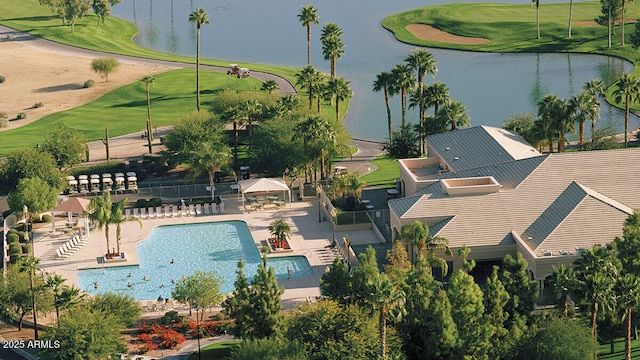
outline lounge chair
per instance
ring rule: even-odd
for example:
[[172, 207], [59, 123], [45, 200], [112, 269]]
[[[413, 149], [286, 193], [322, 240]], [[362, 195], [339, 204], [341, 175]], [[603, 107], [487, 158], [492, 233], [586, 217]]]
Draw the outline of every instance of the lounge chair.
[[168, 218], [173, 216], [171, 209], [169, 205], [165, 205], [164, 208], [165, 218]]
[[192, 204], [188, 205], [188, 207], [187, 214], [191, 216], [195, 216], [195, 208], [193, 204]]
[[185, 205], [184, 205], [182, 206], [181, 207], [180, 212], [181, 216], [187, 216], [187, 210]]
[[212, 203], [211, 206], [211, 213], [214, 214], [214, 215], [218, 213], [218, 209], [216, 204], [214, 203]]
[[147, 219], [147, 217], [146, 208], [141, 208], [139, 209], [140, 211], [140, 217], [143, 219]]
[[195, 214], [197, 215], [201, 215], [202, 213], [202, 205], [200, 204], [196, 204], [195, 207]]
[[125, 218], [130, 218], [132, 215], [132, 209], [130, 208], [126, 208], [125, 211]]
[[56, 251], [57, 258], [61, 259], [65, 259], [70, 257], [71, 256], [70, 254], [62, 253], [60, 248], [57, 248]]
[[206, 215], [210, 215], [211, 211], [210, 213], [210, 208], [208, 203], [205, 203], [204, 206], [204, 214]]
[[163, 218], [165, 214], [162, 212], [162, 208], [159, 206], [155, 208], [156, 217], [159, 218]]
[[133, 217], [140, 217], [140, 213], [138, 208], [133, 208]]
[[155, 214], [154, 209], [153, 207], [149, 207], [147, 210], [148, 214], [148, 218], [151, 219], [156, 218], [156, 212]]
[[220, 202], [219, 207], [220, 205], [220, 213], [225, 213], [226, 211], [225, 212], [225, 207], [224, 202]]
[[61, 251], [63, 253], [68, 254], [72, 254], [78, 251], [78, 249], [74, 249], [70, 247], [68, 242], [67, 242], [62, 246]]
[[172, 205], [172, 215], [173, 217], [177, 217], [178, 215], [177, 207], [176, 205]]

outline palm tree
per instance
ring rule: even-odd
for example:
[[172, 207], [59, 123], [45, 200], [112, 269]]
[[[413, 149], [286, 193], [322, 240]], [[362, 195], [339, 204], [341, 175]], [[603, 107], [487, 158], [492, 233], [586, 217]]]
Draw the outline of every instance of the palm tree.
[[574, 104], [573, 102], [564, 99], [560, 99], [557, 105], [557, 114], [555, 118], [554, 125], [558, 138], [558, 152], [565, 152], [566, 133], [575, 133], [575, 122], [572, 115], [575, 113]]
[[577, 281], [572, 266], [563, 265], [561, 266], [553, 266], [552, 274], [550, 280], [551, 286], [555, 294], [556, 298], [560, 299], [561, 310], [564, 317], [568, 316], [568, 306], [570, 293], [576, 286]]
[[289, 235], [291, 231], [289, 224], [281, 218], [278, 218], [270, 223], [268, 226], [268, 230], [278, 243], [278, 248], [283, 248], [283, 243]]
[[145, 84], [147, 103], [147, 111], [148, 117], [147, 124], [149, 153], [153, 152], [151, 148], [151, 143], [153, 140], [152, 126], [150, 110], [150, 85], [154, 84], [155, 80], [154, 76], [148, 75], [143, 77], [140, 81]]
[[262, 104], [256, 99], [249, 99], [241, 103], [239, 107], [239, 111], [246, 117], [247, 121], [248, 143], [249, 150], [251, 147], [251, 139], [253, 132], [252, 130], [253, 120], [257, 114], [258, 115], [262, 108]]
[[582, 88], [584, 91], [589, 93], [593, 95], [593, 96], [600, 97], [604, 96], [604, 83], [602, 80], [596, 79], [592, 79], [585, 83], [585, 84]]
[[623, 74], [619, 81], [615, 84], [615, 88], [613, 93], [615, 97], [615, 101], [618, 102], [624, 101], [625, 105], [625, 148], [627, 147], [628, 141], [628, 133], [629, 111], [631, 103], [638, 98], [638, 93], [640, 90], [640, 82], [636, 78], [631, 76], [627, 74]]
[[308, 116], [305, 120], [299, 123], [296, 127], [296, 137], [302, 137], [304, 143], [305, 153], [307, 153], [312, 160], [313, 165], [314, 183], [317, 181], [317, 167], [318, 159], [322, 153], [322, 145], [320, 140], [324, 132], [328, 131], [331, 127], [325, 119], [318, 116]]
[[307, 5], [302, 7], [300, 12], [297, 16], [299, 20], [303, 27], [306, 27], [307, 31], [307, 43], [308, 41], [307, 51], [308, 65], [310, 65], [310, 52], [311, 30], [311, 24], [319, 24], [319, 17], [317, 13], [317, 9], [311, 5]]
[[273, 92], [279, 88], [279, 87], [278, 83], [274, 80], [268, 80], [264, 82], [263, 83], [261, 89], [262, 90], [267, 92], [270, 98]]
[[344, 207], [347, 211], [355, 208], [357, 199], [361, 198], [363, 189], [366, 185], [366, 183], [360, 180], [358, 173], [349, 173], [345, 175], [337, 178], [335, 178], [331, 188], [336, 197], [346, 198]]
[[60, 316], [60, 310], [67, 309], [79, 303], [85, 295], [80, 292], [80, 289], [74, 286], [68, 286], [63, 283], [67, 280], [58, 274], [51, 274], [46, 279], [47, 286], [51, 288], [53, 295], [53, 302], [56, 313], [56, 321], [58, 321]]
[[415, 86], [416, 82], [416, 78], [413, 74], [413, 69], [407, 64], [399, 64], [394, 67], [391, 73], [395, 83], [394, 88], [399, 90], [401, 97], [402, 114], [401, 117], [401, 126], [405, 126], [406, 113], [407, 99], [407, 91]]
[[116, 225], [116, 239], [117, 245], [116, 254], [120, 254], [121, 234], [121, 227], [122, 223], [129, 221], [137, 221], [142, 228], [142, 221], [137, 217], [126, 217], [123, 215], [125, 207], [128, 205], [128, 198], [124, 198], [116, 202], [112, 203], [111, 216], [110, 222]]
[[316, 67], [309, 65], [302, 67], [300, 72], [296, 74], [296, 85], [300, 86], [304, 86], [308, 88], [309, 104], [309, 110], [311, 110], [313, 102], [313, 98], [314, 84], [320, 80], [321, 76]]
[[395, 94], [394, 82], [391, 73], [384, 71], [376, 75], [376, 79], [373, 84], [373, 91], [376, 92], [384, 91], [385, 103], [387, 112], [388, 128], [389, 139], [393, 138], [392, 137], [392, 123], [391, 110], [390, 105], [389, 98]]
[[427, 107], [434, 106], [434, 116], [437, 116], [439, 110], [439, 106], [445, 104], [450, 98], [449, 90], [445, 84], [441, 82], [435, 82], [424, 90], [428, 100]]
[[569, 13], [568, 32], [568, 37], [570, 38], [572, 34], [572, 24], [573, 6], [573, 0], [570, 0], [570, 9]]
[[238, 169], [238, 153], [239, 137], [239, 133], [238, 129], [240, 117], [240, 109], [236, 106], [232, 106], [227, 108], [223, 111], [222, 118], [225, 123], [231, 122], [233, 123], [234, 141], [234, 150], [233, 154], [234, 162], [234, 169]]
[[[409, 65], [413, 69], [417, 72], [418, 87], [417, 91], [418, 95], [417, 97], [418, 101], [419, 115], [419, 122], [422, 126], [425, 120], [425, 111], [427, 107], [424, 96], [424, 76], [427, 74], [435, 77], [437, 70], [436, 62], [432, 54], [428, 51], [424, 49], [415, 49], [405, 60]], [[421, 134], [421, 149], [424, 149], [424, 134]]]
[[317, 114], [321, 114], [321, 108], [322, 100], [325, 99], [323, 100], [331, 99], [328, 94], [327, 85], [326, 83], [319, 81], [319, 82], [313, 84], [313, 93], [315, 94], [317, 106]]
[[638, 308], [640, 304], [640, 278], [634, 274], [627, 273], [623, 277], [619, 278], [616, 286], [617, 290], [616, 293], [620, 295], [619, 301], [620, 305], [624, 310], [624, 314], [623, 319], [626, 319], [625, 346], [626, 360], [631, 360], [631, 335], [632, 315], [632, 311]]
[[323, 47], [323, 55], [325, 60], [330, 60], [330, 71], [331, 77], [336, 77], [336, 60], [346, 53], [343, 48], [345, 46], [341, 39], [343, 33], [336, 23], [327, 23], [323, 28], [320, 39]]
[[200, 111], [200, 86], [199, 81], [200, 47], [200, 30], [202, 25], [210, 24], [207, 14], [203, 8], [198, 8], [189, 15], [189, 22], [196, 23], [197, 33], [197, 45], [196, 68], [196, 81], [197, 103], [197, 110]]
[[346, 81], [342, 78], [337, 78], [333, 77], [327, 84], [327, 92], [332, 95], [335, 100], [336, 121], [340, 121], [340, 110], [339, 108], [340, 102], [350, 98], [353, 94], [352, 90], [348, 87], [350, 82]]
[[37, 317], [37, 313], [35, 297], [35, 273], [39, 263], [39, 259], [34, 257], [24, 257], [20, 259], [19, 266], [22, 271], [28, 271], [29, 274], [32, 308], [34, 327], [34, 339], [38, 340], [39, 337], [38, 332]]
[[388, 275], [384, 273], [378, 273], [373, 278], [369, 279], [366, 285], [367, 292], [365, 295], [365, 300], [374, 310], [378, 309], [379, 317], [380, 354], [381, 359], [387, 359], [386, 342], [386, 338], [387, 318], [389, 317], [390, 311], [397, 307], [402, 307], [405, 300], [405, 293], [397, 286], [396, 286]]
[[556, 95], [550, 94], [546, 94], [538, 104], [538, 118], [535, 122], [536, 126], [539, 127], [541, 133], [546, 136], [549, 148], [549, 152], [553, 153], [553, 139], [557, 136], [556, 125], [557, 121], [556, 119], [560, 111], [559, 109], [562, 105], [562, 99], [559, 99]]
[[592, 138], [595, 130], [595, 119], [599, 117], [600, 103], [597, 97], [586, 91], [582, 91], [582, 92], [572, 97], [569, 101], [569, 105], [573, 111], [573, 118], [579, 125], [579, 146], [581, 150], [584, 150], [585, 138], [585, 122], [590, 119], [592, 126], [591, 132]]
[[430, 100], [429, 94], [426, 92], [419, 93], [421, 92], [417, 89], [411, 89], [409, 93], [410, 96], [409, 101], [409, 109], [417, 107], [420, 109], [420, 119], [418, 124], [415, 124], [416, 131], [419, 133], [420, 149], [421, 154], [426, 153], [426, 130], [428, 127], [426, 123], [427, 119], [425, 112], [426, 104], [428, 104]]
[[536, 11], [536, 23], [537, 39], [539, 39], [541, 38], [540, 33], [539, 14], [539, 6], [540, 0], [533, 0], [535, 1]]
[[104, 192], [101, 196], [93, 198], [91, 201], [90, 206], [89, 218], [96, 223], [97, 228], [102, 230], [104, 227], [107, 250], [106, 254], [110, 254], [110, 248], [109, 227], [111, 220], [112, 203], [109, 192]]
[[461, 101], [449, 100], [443, 106], [439, 111], [438, 116], [445, 124], [450, 125], [452, 131], [457, 129], [460, 127], [465, 127], [470, 126], [470, 116], [466, 114], [467, 108], [463, 105]]
[[[207, 141], [202, 143], [190, 153], [189, 160], [190, 165], [188, 178], [195, 179], [203, 173], [205, 172], [208, 174], [209, 182], [209, 186], [213, 189], [215, 185], [214, 183], [215, 173], [227, 167], [231, 160], [231, 154], [230, 150], [226, 144], [220, 141]], [[213, 201], [214, 192], [211, 190], [211, 196]]]
[[[435, 255], [435, 252], [443, 252], [446, 256], [451, 256], [452, 252], [448, 245], [450, 243], [446, 238], [438, 236], [431, 236], [429, 233], [429, 228], [427, 224], [419, 221], [415, 221], [412, 223], [404, 224], [398, 236], [398, 240], [405, 244], [411, 251], [411, 255], [410, 257], [415, 263], [417, 254], [413, 251], [414, 247], [418, 249], [418, 254], [426, 253]], [[442, 258], [436, 265], [442, 269], [443, 274], [447, 274], [447, 264]], [[433, 264], [433, 259], [431, 259]]]

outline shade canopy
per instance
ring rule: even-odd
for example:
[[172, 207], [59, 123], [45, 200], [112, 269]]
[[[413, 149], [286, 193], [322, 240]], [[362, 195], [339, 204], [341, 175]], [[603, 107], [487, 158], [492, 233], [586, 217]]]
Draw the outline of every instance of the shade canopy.
[[[52, 210], [51, 209], [52, 217], [52, 230], [54, 234], [56, 230], [55, 223], [55, 213], [67, 212], [68, 216], [68, 223], [73, 223], [72, 218], [73, 214], [82, 214], [86, 215], [90, 207], [90, 199], [73, 197], [69, 200]], [[88, 232], [88, 221], [85, 220], [85, 232], [89, 233]]]
[[238, 182], [239, 188], [239, 192], [242, 194], [243, 202], [244, 203], [245, 194], [252, 193], [270, 193], [279, 192], [288, 193], [288, 199], [291, 203], [291, 192], [284, 179], [278, 178], [252, 178], [254, 179], [241, 180]]

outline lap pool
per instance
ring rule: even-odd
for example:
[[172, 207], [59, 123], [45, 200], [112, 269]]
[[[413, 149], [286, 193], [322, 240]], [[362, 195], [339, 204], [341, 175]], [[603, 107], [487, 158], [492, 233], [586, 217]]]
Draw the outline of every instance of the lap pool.
[[[243, 259], [245, 263], [244, 274], [251, 280], [257, 271], [258, 265], [263, 262], [246, 223], [242, 221], [229, 221], [179, 225], [168, 225], [155, 227], [147, 238], [136, 246], [140, 265], [109, 267], [94, 269], [78, 270], [78, 284], [81, 289], [91, 294], [109, 292], [129, 294], [138, 300], [155, 300], [161, 295], [166, 298], [171, 296], [171, 291], [174, 285], [172, 280], [178, 281], [182, 276], [191, 276], [196, 270], [207, 271], [214, 271], [224, 280], [220, 291], [224, 293], [233, 292], [238, 260]], [[288, 256], [267, 259], [267, 266], [274, 268], [278, 279], [298, 278], [312, 275], [312, 270], [305, 256]], [[98, 282], [98, 288], [93, 287], [94, 282]]]

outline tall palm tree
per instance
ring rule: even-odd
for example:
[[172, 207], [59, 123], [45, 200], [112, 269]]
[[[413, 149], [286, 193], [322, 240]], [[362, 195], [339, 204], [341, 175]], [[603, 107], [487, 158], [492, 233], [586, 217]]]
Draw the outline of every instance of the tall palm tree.
[[[227, 145], [221, 141], [207, 141], [201, 143], [198, 147], [190, 152], [189, 162], [190, 166], [189, 171], [188, 178], [195, 179], [203, 173], [207, 173], [209, 180], [209, 184], [212, 190], [214, 186], [215, 173], [227, 167], [231, 161], [231, 152]], [[213, 201], [214, 192], [211, 190], [211, 196]]]
[[538, 104], [538, 118], [536, 121], [536, 126], [540, 128], [540, 132], [546, 136], [549, 148], [549, 152], [553, 153], [553, 139], [557, 136], [556, 125], [557, 121], [556, 119], [561, 111], [559, 110], [562, 105], [562, 100], [555, 95], [551, 94], [546, 94]]
[[349, 87], [349, 81], [346, 81], [342, 78], [331, 78], [327, 84], [327, 92], [332, 95], [335, 100], [336, 121], [340, 121], [340, 112], [339, 105], [340, 107], [340, 102], [350, 98], [353, 94], [352, 90]]
[[321, 108], [322, 100], [327, 100], [328, 95], [327, 84], [321, 81], [319, 81], [313, 84], [313, 93], [315, 94], [317, 107], [316, 105], [316, 111], [318, 115], [321, 114]]
[[582, 88], [585, 92], [587, 92], [597, 97], [600, 97], [604, 96], [605, 89], [604, 87], [604, 83], [602, 80], [596, 79], [592, 79], [587, 82], [586, 82]]
[[308, 116], [305, 120], [299, 123], [296, 127], [296, 137], [302, 137], [304, 144], [305, 151], [309, 156], [312, 161], [314, 178], [314, 184], [317, 180], [317, 169], [318, 159], [322, 154], [322, 143], [321, 141], [323, 134], [331, 128], [326, 119], [316, 116]]
[[384, 71], [376, 75], [376, 79], [373, 84], [373, 91], [378, 92], [383, 91], [385, 99], [385, 103], [387, 112], [388, 128], [388, 137], [391, 141], [392, 135], [392, 121], [390, 103], [389, 98], [395, 94], [394, 82], [391, 73]]
[[628, 133], [629, 111], [631, 103], [638, 99], [639, 94], [640, 90], [640, 82], [634, 77], [627, 74], [623, 74], [619, 81], [615, 84], [615, 88], [613, 93], [615, 97], [615, 101], [618, 102], [624, 101], [625, 105], [625, 149], [628, 144]]
[[196, 68], [196, 81], [197, 103], [197, 110], [200, 111], [200, 86], [199, 81], [200, 47], [200, 30], [202, 25], [210, 24], [207, 14], [203, 8], [198, 8], [189, 15], [189, 22], [196, 23], [197, 33], [197, 45]]
[[386, 273], [378, 273], [369, 280], [366, 285], [367, 292], [365, 296], [365, 300], [374, 310], [378, 310], [379, 316], [380, 355], [381, 360], [387, 358], [386, 344], [387, 322], [390, 312], [396, 307], [402, 307], [405, 301], [405, 294], [392, 280]]
[[268, 226], [268, 230], [278, 243], [278, 247], [283, 248], [283, 243], [289, 235], [291, 231], [289, 224], [284, 220], [282, 218], [278, 218], [270, 223]]
[[[437, 70], [436, 62], [432, 54], [428, 51], [424, 49], [415, 49], [405, 60], [409, 65], [413, 69], [417, 72], [418, 87], [417, 92], [418, 94], [419, 122], [422, 126], [425, 120], [425, 112], [427, 105], [424, 100], [424, 76], [427, 74], [435, 77]], [[421, 152], [424, 147], [423, 145], [424, 141], [424, 135], [421, 133]]]
[[239, 105], [239, 110], [247, 120], [248, 145], [249, 149], [251, 148], [251, 138], [253, 134], [253, 128], [252, 130], [253, 122], [254, 118], [259, 114], [262, 108], [262, 104], [256, 99], [248, 99]]
[[311, 30], [311, 24], [319, 24], [319, 17], [317, 13], [317, 9], [311, 5], [306, 5], [301, 8], [300, 12], [297, 16], [299, 20], [303, 27], [306, 27], [307, 31], [307, 43], [308, 41], [307, 51], [308, 65], [310, 65], [310, 52]]
[[112, 203], [111, 216], [110, 222], [116, 225], [116, 242], [117, 246], [116, 250], [116, 254], [120, 254], [121, 236], [121, 227], [122, 223], [129, 221], [137, 221], [141, 227], [142, 225], [141, 220], [137, 217], [126, 217], [123, 215], [125, 207], [128, 205], [128, 198], [124, 198], [116, 202]]
[[584, 150], [585, 138], [585, 122], [590, 119], [592, 126], [591, 132], [592, 138], [595, 130], [595, 119], [599, 117], [600, 103], [597, 97], [586, 91], [582, 91], [582, 92], [574, 96], [569, 100], [569, 104], [573, 112], [573, 118], [579, 125], [579, 146], [581, 150]]
[[38, 332], [37, 317], [37, 312], [35, 296], [36, 289], [35, 288], [35, 273], [39, 263], [39, 259], [34, 257], [24, 257], [20, 259], [19, 266], [22, 271], [28, 271], [29, 275], [30, 283], [30, 287], [34, 327], [34, 339], [38, 340], [39, 336]]
[[314, 84], [321, 80], [321, 76], [315, 66], [308, 65], [303, 67], [299, 73], [296, 73], [296, 85], [300, 86], [304, 86], [308, 88], [309, 104], [309, 110], [311, 110], [313, 102], [313, 98]]
[[620, 295], [619, 302], [620, 306], [624, 309], [624, 314], [623, 319], [626, 319], [625, 344], [625, 360], [631, 360], [631, 335], [632, 315], [632, 311], [637, 309], [640, 304], [640, 278], [634, 274], [627, 273], [622, 277], [618, 279], [616, 286], [616, 292]]
[[561, 310], [564, 317], [568, 316], [568, 309], [569, 297], [571, 293], [576, 286], [577, 282], [572, 266], [566, 265], [562, 265], [560, 266], [553, 266], [552, 274], [550, 278], [550, 285], [555, 295], [560, 300]]
[[395, 83], [394, 87], [397, 89], [401, 96], [401, 104], [402, 108], [401, 119], [401, 126], [405, 127], [406, 118], [407, 96], [408, 90], [413, 88], [416, 83], [416, 79], [413, 73], [413, 69], [407, 64], [399, 64], [394, 67], [391, 73]]
[[84, 294], [81, 293], [79, 288], [73, 286], [68, 286], [63, 283], [67, 280], [58, 274], [52, 274], [47, 277], [46, 282], [47, 286], [51, 288], [53, 295], [53, 302], [56, 313], [56, 322], [60, 318], [60, 310], [67, 309], [78, 304], [84, 298]]
[[261, 90], [262, 90], [267, 92], [269, 97], [270, 98], [273, 92], [279, 88], [279, 87], [278, 83], [274, 80], [268, 80], [262, 83]]
[[104, 229], [105, 233], [106, 244], [107, 250], [106, 254], [110, 254], [110, 249], [109, 226], [111, 223], [111, 219], [112, 203], [109, 192], [104, 192], [101, 196], [93, 198], [91, 201], [90, 206], [89, 218], [96, 224], [97, 228], [101, 230]]
[[448, 87], [444, 83], [440, 82], [435, 82], [424, 90], [428, 100], [426, 105], [429, 107], [433, 106], [434, 110], [433, 115], [437, 116], [439, 110], [439, 106], [444, 104], [450, 99], [450, 95]]
[[151, 144], [153, 140], [152, 124], [150, 110], [150, 85], [155, 83], [155, 79], [154, 76], [148, 75], [143, 77], [140, 81], [145, 84], [147, 103], [147, 121], [148, 143], [148, 147], [149, 153], [152, 153], [152, 146]]
[[345, 44], [343, 43], [341, 38], [343, 33], [336, 23], [328, 23], [323, 27], [320, 39], [322, 44], [324, 60], [330, 60], [330, 71], [331, 77], [336, 77], [336, 65], [337, 59], [341, 57], [345, 53], [344, 48]]
[[558, 152], [565, 152], [566, 134], [571, 133], [575, 133], [575, 122], [572, 115], [575, 113], [574, 103], [570, 101], [564, 99], [560, 99], [557, 110], [558, 112], [555, 118], [554, 126], [557, 133], [558, 139]]
[[452, 131], [457, 129], [460, 127], [465, 127], [470, 126], [470, 116], [466, 113], [467, 109], [462, 103], [461, 101], [453, 100], [448, 100], [442, 107], [439, 111], [438, 116], [444, 123], [451, 126]]
[[536, 12], [536, 23], [537, 39], [539, 39], [541, 38], [540, 33], [539, 12], [539, 10], [540, 0], [532, 0], [535, 2]]
[[411, 89], [409, 92], [409, 109], [418, 107], [420, 110], [419, 123], [415, 125], [416, 130], [419, 134], [420, 150], [421, 154], [426, 153], [426, 130], [428, 127], [426, 123], [428, 117], [425, 115], [426, 104], [428, 104], [430, 100], [429, 94], [425, 91], [421, 93], [418, 89]]
[[573, 6], [573, 0], [570, 0], [569, 5], [570, 5], [569, 10], [570, 10], [569, 12], [568, 31], [568, 37], [570, 38], [572, 35], [572, 24]]
[[238, 169], [238, 155], [239, 135], [239, 131], [238, 126], [239, 128], [240, 114], [241, 112], [237, 106], [232, 106], [227, 108], [223, 111], [222, 118], [225, 123], [233, 122], [234, 139], [233, 160], [234, 169]]
[[[397, 239], [405, 244], [411, 251], [410, 257], [414, 263], [415, 262], [417, 255], [426, 253], [429, 254], [435, 254], [435, 252], [442, 252], [446, 255], [451, 256], [452, 252], [449, 246], [449, 242], [446, 238], [438, 236], [431, 236], [429, 233], [429, 228], [427, 224], [419, 221], [414, 221], [414, 222], [403, 225]], [[445, 261], [441, 259], [438, 265], [446, 275], [447, 269], [447, 265]], [[418, 248], [418, 253], [414, 253], [414, 248]]]

